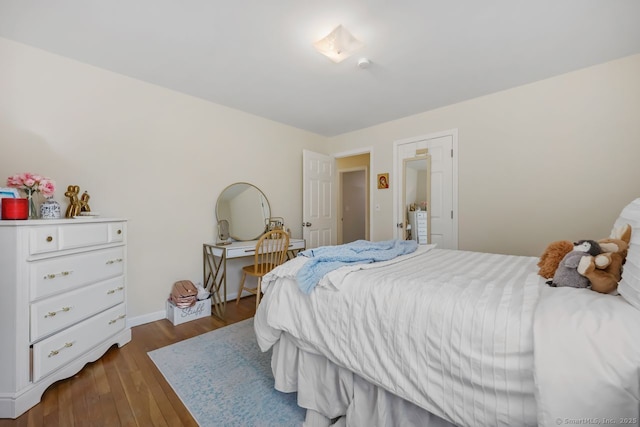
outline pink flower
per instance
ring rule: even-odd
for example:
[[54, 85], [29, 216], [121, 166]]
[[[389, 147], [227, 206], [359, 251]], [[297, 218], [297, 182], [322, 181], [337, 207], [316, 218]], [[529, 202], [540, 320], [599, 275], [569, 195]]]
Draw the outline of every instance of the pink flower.
[[23, 173], [21, 174], [16, 174], [8, 177], [7, 182], [8, 187], [20, 189], [26, 192], [41, 192], [46, 197], [52, 197], [55, 191], [55, 181], [37, 174], [27, 173]]
[[9, 177], [7, 181], [8, 186], [13, 188], [17, 188], [23, 185], [23, 182], [19, 175], [14, 175], [10, 177]]
[[45, 197], [52, 197], [55, 191], [55, 182], [47, 178], [43, 178], [40, 182], [39, 187], [40, 191], [43, 195]]
[[23, 183], [28, 180], [32, 179], [33, 174], [29, 173], [24, 173], [19, 175], [19, 178]]

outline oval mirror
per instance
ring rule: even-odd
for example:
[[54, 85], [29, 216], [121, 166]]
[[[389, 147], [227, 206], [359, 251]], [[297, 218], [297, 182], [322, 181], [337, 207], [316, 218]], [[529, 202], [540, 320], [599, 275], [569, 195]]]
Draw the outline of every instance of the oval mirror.
[[218, 198], [216, 205], [216, 215], [218, 222], [225, 220], [228, 222], [228, 229], [229, 237], [235, 240], [242, 241], [256, 240], [265, 232], [267, 221], [271, 215], [269, 202], [263, 192], [255, 186], [248, 183], [241, 182], [232, 184], [225, 188]]

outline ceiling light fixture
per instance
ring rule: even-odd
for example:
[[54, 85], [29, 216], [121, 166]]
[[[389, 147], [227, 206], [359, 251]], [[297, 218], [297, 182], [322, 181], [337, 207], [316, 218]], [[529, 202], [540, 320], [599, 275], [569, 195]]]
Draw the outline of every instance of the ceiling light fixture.
[[338, 25], [332, 32], [322, 39], [314, 43], [314, 47], [321, 53], [330, 58], [333, 62], [338, 63], [347, 58], [356, 50], [363, 46], [363, 43], [358, 40], [347, 30], [342, 25]]

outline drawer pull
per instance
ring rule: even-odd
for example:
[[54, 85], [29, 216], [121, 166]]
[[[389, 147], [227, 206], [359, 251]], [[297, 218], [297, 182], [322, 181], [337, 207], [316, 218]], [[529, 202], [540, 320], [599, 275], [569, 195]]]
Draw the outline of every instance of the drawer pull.
[[109, 260], [105, 263], [108, 265], [115, 264], [113, 263], [123, 262], [123, 259], [122, 258], [118, 258], [113, 260]]
[[110, 320], [108, 324], [110, 325], [115, 323], [119, 320], [123, 319], [127, 316], [124, 314], [123, 314], [114, 319]]
[[115, 289], [111, 289], [107, 291], [107, 293], [108, 295], [113, 294], [118, 291], [121, 291], [125, 288], [121, 286]]
[[73, 346], [74, 343], [72, 342], [66, 342], [64, 346], [56, 350], [53, 350], [49, 353], [48, 358], [58, 355], [60, 351], [64, 350], [65, 348], [69, 348]]
[[120, 229], [118, 229], [117, 232], [118, 235], [122, 234], [122, 230]]
[[47, 242], [51, 242], [53, 241], [53, 237], [51, 236], [47, 236], [46, 239]]
[[56, 316], [58, 312], [68, 312], [74, 307], [63, 307], [63, 308], [57, 311], [49, 312], [44, 316], [45, 318], [52, 317]]
[[64, 276], [68, 276], [73, 273], [72, 269], [71, 271], [65, 271], [58, 273], [51, 273], [44, 276], [44, 279], [53, 279], [59, 276], [64, 277]]

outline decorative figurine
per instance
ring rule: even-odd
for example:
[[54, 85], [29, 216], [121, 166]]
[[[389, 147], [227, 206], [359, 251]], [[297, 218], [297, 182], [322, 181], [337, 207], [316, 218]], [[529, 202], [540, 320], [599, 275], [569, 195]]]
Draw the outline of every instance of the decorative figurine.
[[81, 197], [80, 203], [81, 207], [81, 212], [91, 212], [90, 205], [89, 207], [89, 202], [90, 196], [87, 191], [84, 191], [84, 192]]
[[82, 206], [78, 196], [80, 190], [79, 186], [75, 185], [69, 185], [67, 190], [64, 195], [70, 199], [70, 203], [66, 211], [65, 218], [72, 218], [79, 215]]

